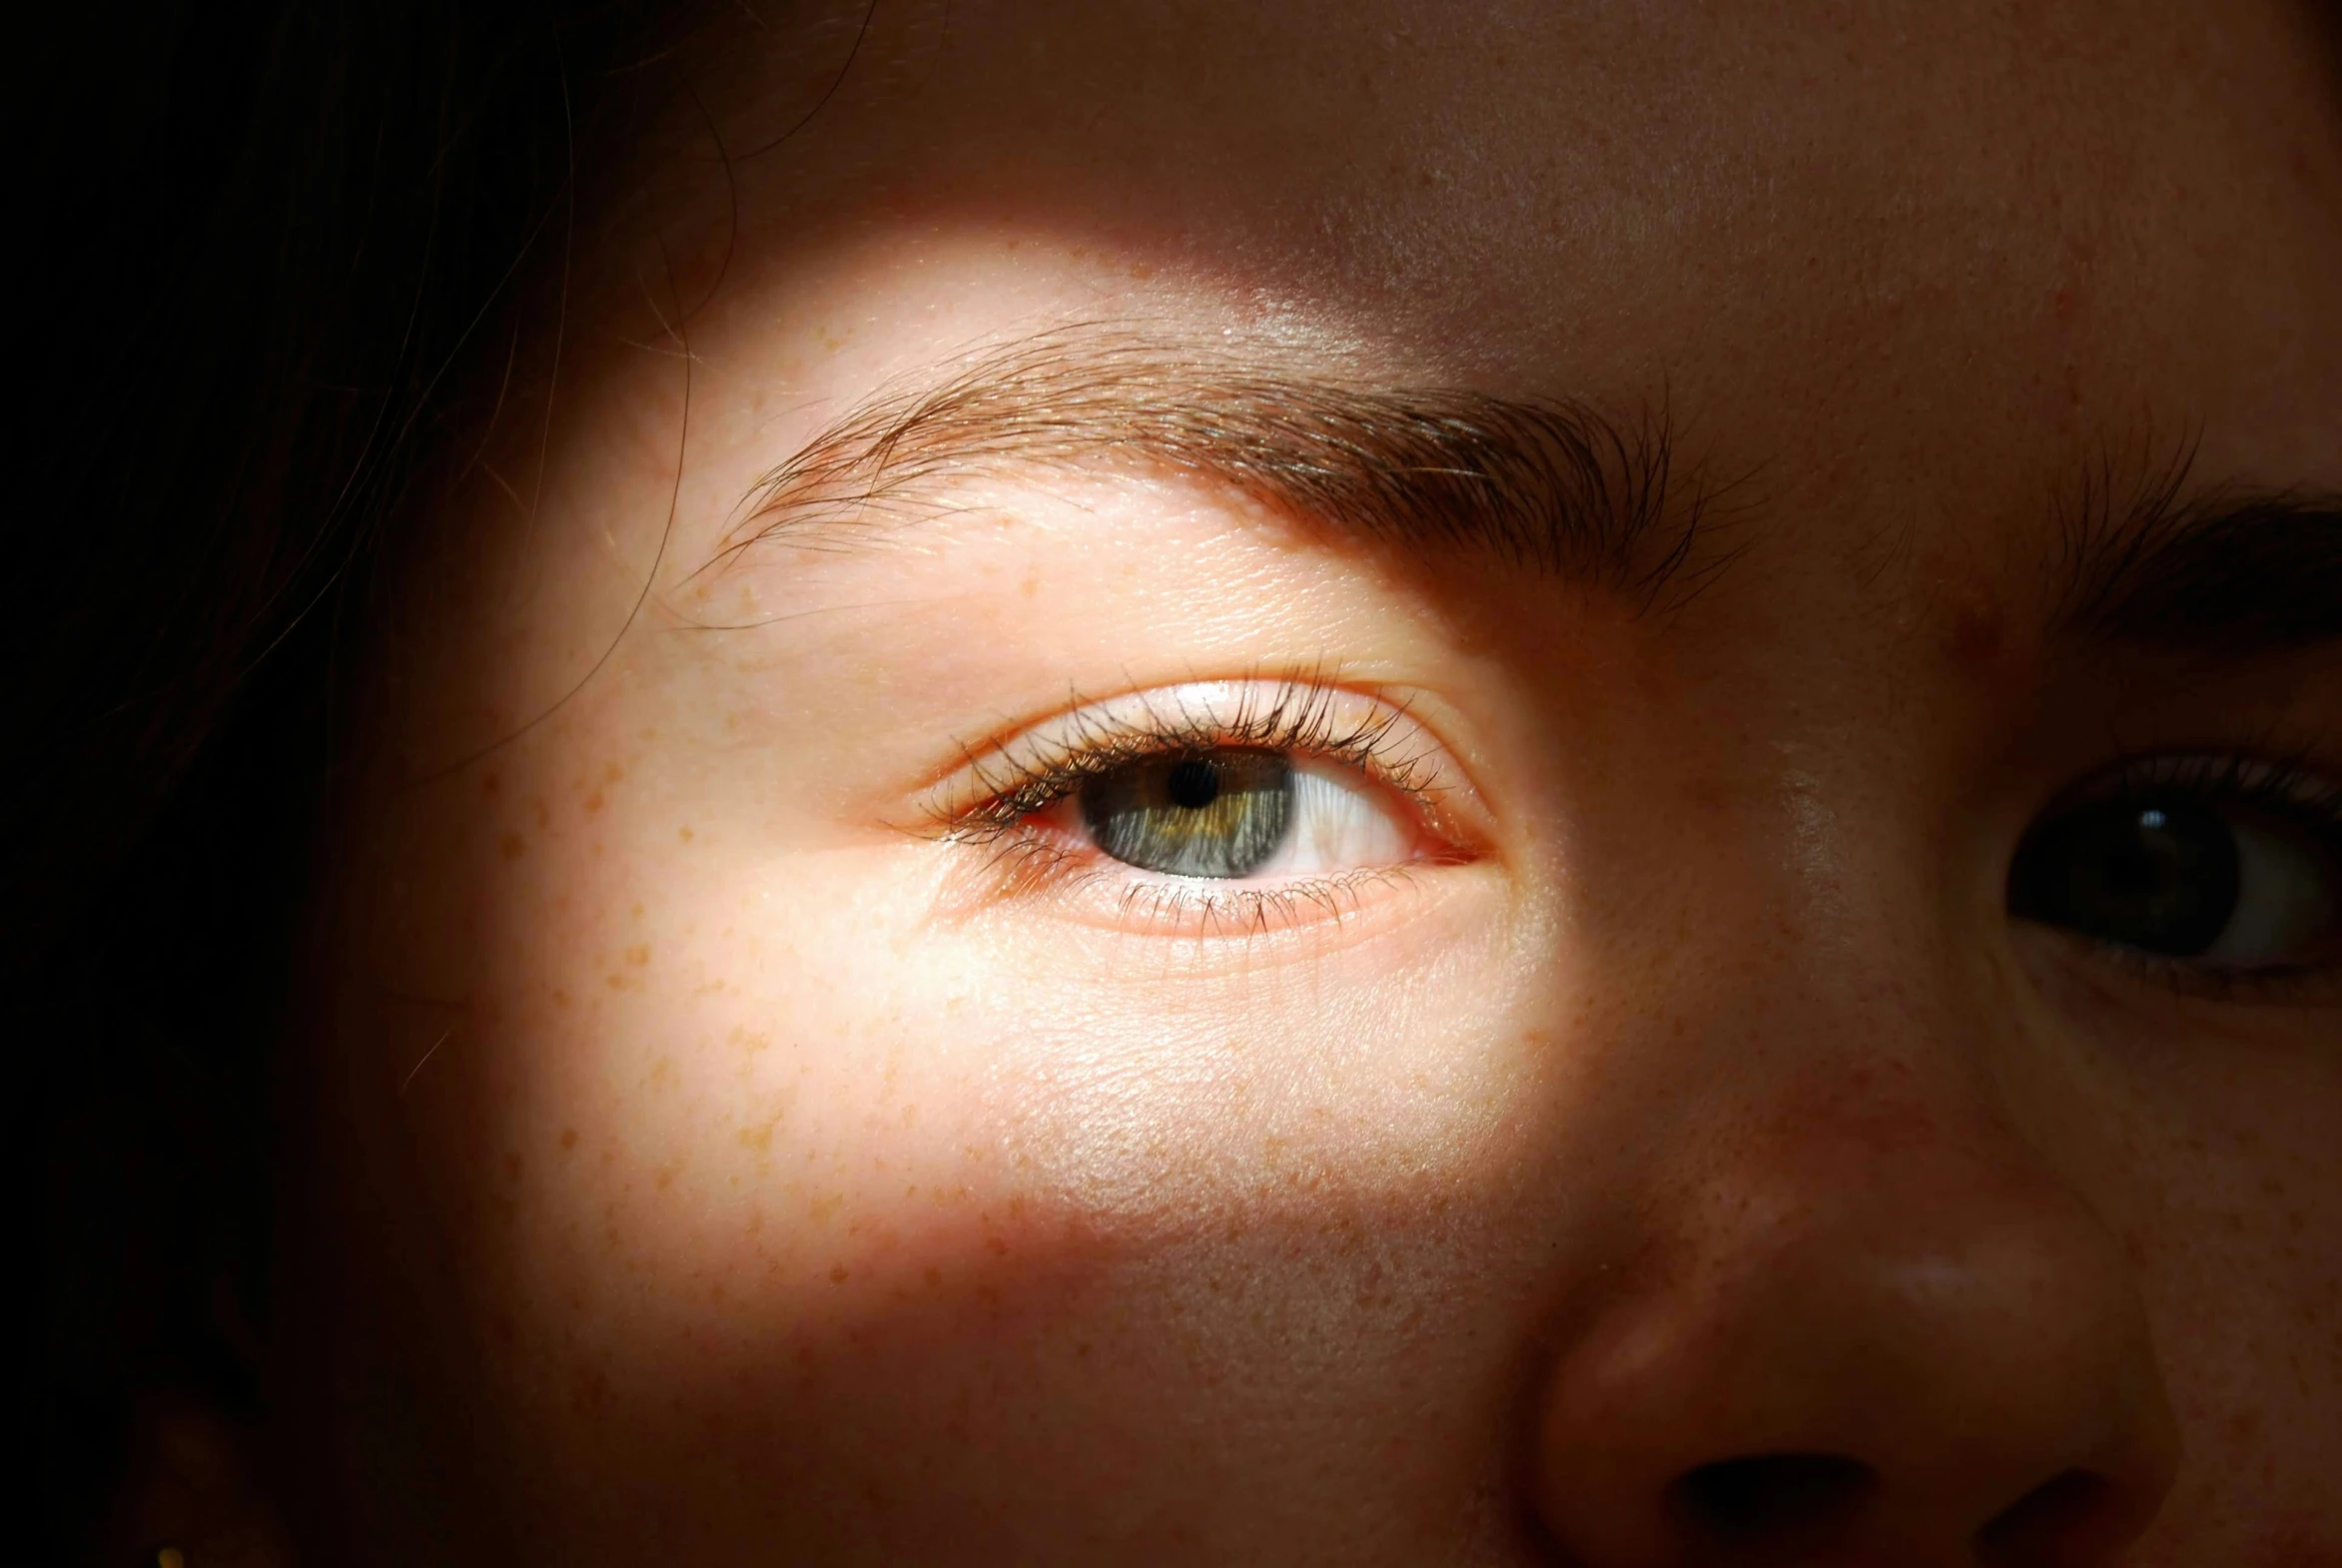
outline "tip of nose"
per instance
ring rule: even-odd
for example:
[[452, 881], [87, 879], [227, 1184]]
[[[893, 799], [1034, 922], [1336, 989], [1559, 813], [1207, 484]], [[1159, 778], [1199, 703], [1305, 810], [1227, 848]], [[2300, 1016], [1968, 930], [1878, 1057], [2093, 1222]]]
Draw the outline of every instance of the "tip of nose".
[[1848, 1457], [1826, 1454], [1768, 1454], [1727, 1459], [1701, 1465], [1670, 1482], [1666, 1505], [1677, 1521], [1707, 1545], [1737, 1546], [1826, 1532], [1849, 1522], [1878, 1487], [1879, 1477], [1871, 1467]]

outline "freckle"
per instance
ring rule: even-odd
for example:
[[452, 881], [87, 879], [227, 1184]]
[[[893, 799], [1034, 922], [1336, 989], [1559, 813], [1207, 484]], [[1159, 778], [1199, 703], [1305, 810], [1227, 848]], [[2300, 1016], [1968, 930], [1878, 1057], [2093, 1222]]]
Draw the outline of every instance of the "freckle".
[[924, 1283], [931, 1288], [938, 1287], [940, 1283], [940, 1271], [938, 1267], [930, 1266], [924, 1270]]
[[684, 843], [692, 842], [694, 835], [692, 830], [688, 825], [679, 827], [678, 832], [679, 840]]
[[578, 1134], [574, 1128], [564, 1128], [558, 1139], [559, 1148], [565, 1153], [572, 1152], [578, 1141]]
[[571, 999], [565, 989], [555, 989], [552, 995], [552, 1001], [556, 1007], [564, 1009], [569, 1008]]
[[525, 841], [519, 833], [507, 831], [500, 837], [499, 846], [502, 857], [507, 860], [518, 859], [525, 852]]
[[605, 803], [602, 791], [598, 787], [588, 795], [583, 803], [585, 811], [589, 814], [598, 813], [603, 807]]
[[849, 1276], [848, 1270], [843, 1265], [838, 1265], [831, 1268], [829, 1276], [833, 1284], [844, 1282]]
[[745, 1226], [746, 1232], [752, 1234], [760, 1232], [764, 1221], [764, 1217], [761, 1212], [751, 1214]]
[[995, 1254], [1005, 1256], [1008, 1250], [1008, 1245], [1004, 1239], [997, 1236], [987, 1238], [987, 1248]]
[[768, 1122], [761, 1125], [742, 1127], [737, 1134], [738, 1142], [744, 1147], [757, 1152], [768, 1152], [772, 1141], [774, 1122]]
[[517, 1180], [524, 1165], [517, 1151], [506, 1155], [503, 1163], [505, 1174], [508, 1179]]
[[493, 772], [483, 775], [481, 786], [483, 796], [492, 797], [499, 793], [500, 787], [500, 777]]
[[541, 830], [549, 825], [549, 808], [543, 800], [539, 799], [532, 801], [536, 824]]
[[663, 1167], [654, 1172], [654, 1185], [656, 1189], [665, 1190], [672, 1182], [675, 1176], [675, 1170], [671, 1167]]
[[647, 966], [650, 954], [650, 948], [647, 944], [628, 947], [625, 951], [625, 959], [628, 964], [635, 967]]

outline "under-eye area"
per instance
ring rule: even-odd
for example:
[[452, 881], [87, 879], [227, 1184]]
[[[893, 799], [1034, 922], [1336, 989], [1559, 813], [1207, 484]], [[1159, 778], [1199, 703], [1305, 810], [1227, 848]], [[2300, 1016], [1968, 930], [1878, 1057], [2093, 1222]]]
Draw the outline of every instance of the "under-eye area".
[[2301, 756], [2268, 761], [2236, 753], [2143, 756], [2093, 778], [2045, 811], [2024, 834], [2011, 863], [2006, 897], [2011, 915], [2071, 934], [2122, 967], [2185, 992], [2236, 999], [2293, 1002], [2333, 999], [2342, 967], [2342, 787], [2335, 772]]
[[1479, 804], [1449, 752], [1397, 699], [1348, 689], [1314, 675], [1187, 684], [1071, 705], [1066, 712], [966, 754], [966, 762], [927, 804], [938, 839], [975, 859], [972, 869], [986, 898], [1049, 902], [1076, 917], [1106, 920], [1131, 930], [1191, 935], [1246, 933], [1340, 918], [1420, 873], [1463, 864], [1483, 854]]

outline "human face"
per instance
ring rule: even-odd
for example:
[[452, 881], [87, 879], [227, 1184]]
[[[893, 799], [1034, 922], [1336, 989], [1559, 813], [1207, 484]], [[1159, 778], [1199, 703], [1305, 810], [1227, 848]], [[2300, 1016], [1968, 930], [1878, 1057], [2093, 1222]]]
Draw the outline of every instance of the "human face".
[[2342, 1554], [2342, 954], [2332, 805], [2342, 788], [2342, 672], [2333, 625], [2342, 417], [2342, 131], [2324, 40], [2288, 5], [995, 4], [958, 0], [703, 35], [696, 88], [614, 198], [578, 223], [557, 364], [540, 341], [402, 583], [374, 663], [309, 1076], [304, 1442], [349, 1548], [561, 1563], [2070, 1563], [2306, 1564]]

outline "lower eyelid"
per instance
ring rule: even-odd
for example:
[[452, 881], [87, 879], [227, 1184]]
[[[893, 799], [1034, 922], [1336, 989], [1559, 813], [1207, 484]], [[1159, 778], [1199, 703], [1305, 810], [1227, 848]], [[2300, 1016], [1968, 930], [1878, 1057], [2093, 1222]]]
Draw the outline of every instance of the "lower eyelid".
[[1125, 930], [1143, 934], [1181, 936], [1256, 936], [1319, 925], [1338, 924], [1367, 911], [1378, 898], [1402, 891], [1413, 868], [1400, 866], [1327, 877], [1262, 884], [1149, 876], [1117, 877], [1088, 866], [1074, 873], [1073, 891], [1078, 895], [1086, 884], [1098, 894], [1098, 909]]

